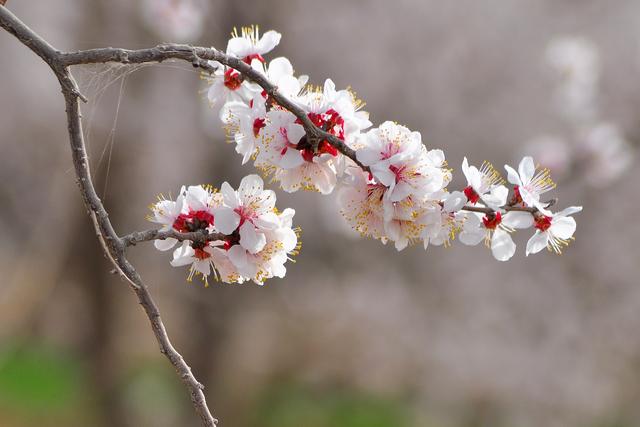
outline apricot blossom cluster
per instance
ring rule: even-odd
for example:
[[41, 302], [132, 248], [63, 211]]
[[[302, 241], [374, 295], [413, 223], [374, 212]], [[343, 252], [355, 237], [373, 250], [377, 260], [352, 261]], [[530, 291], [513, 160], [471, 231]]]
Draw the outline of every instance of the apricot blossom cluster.
[[[517, 229], [532, 228], [534, 232], [526, 247], [526, 254], [536, 253], [546, 248], [559, 254], [573, 237], [577, 225], [571, 215], [580, 211], [581, 207], [572, 207], [556, 213], [548, 210], [553, 203], [542, 201], [541, 196], [555, 187], [548, 170], [538, 168], [531, 157], [524, 157], [517, 170], [505, 165], [511, 193], [503, 176], [487, 161], [477, 168], [464, 159], [461, 167], [468, 184], [463, 190], [449, 192], [447, 188], [453, 177], [442, 150], [426, 148], [419, 133], [389, 120], [374, 129], [361, 102], [350, 89], [337, 89], [330, 78], [320, 87], [308, 85], [308, 76], [296, 76], [289, 60], [281, 56], [268, 62], [265, 56], [280, 43], [281, 35], [271, 30], [260, 36], [256, 26], [232, 32], [225, 55], [241, 61], [277, 88], [278, 93], [289, 102], [284, 106], [265, 86], [247, 77], [247, 73], [215, 61], [209, 61], [216, 73], [205, 75], [209, 83], [207, 96], [211, 106], [217, 107], [229, 140], [241, 156], [243, 164], [252, 161], [256, 168], [287, 192], [310, 190], [326, 195], [339, 188], [338, 202], [345, 219], [360, 235], [391, 243], [399, 250], [421, 241], [425, 249], [431, 244], [448, 246], [457, 236], [463, 244], [472, 245], [484, 242], [497, 260], [510, 260], [517, 248], [510, 235]], [[256, 211], [257, 221], [243, 221], [243, 204], [232, 197], [232, 190], [224, 186], [222, 194], [198, 187], [207, 201], [192, 206], [189, 202], [161, 202], [154, 207], [155, 221], [182, 231], [185, 218], [188, 229], [201, 227], [223, 233], [226, 238], [203, 246], [185, 241], [174, 253], [173, 265], [191, 264], [191, 270], [207, 275], [211, 267], [223, 281], [238, 282], [251, 279], [261, 284], [265, 278], [284, 275], [283, 263], [296, 247], [295, 233], [290, 229], [292, 212], [289, 208], [279, 215], [270, 211], [271, 202]], [[278, 255], [262, 265], [255, 256], [266, 249]], [[273, 229], [287, 230], [286, 237], [270, 235]], [[264, 201], [276, 198], [270, 191], [268, 196], [252, 196]], [[309, 123], [322, 132], [320, 137], [309, 131]], [[159, 249], [166, 249], [173, 241], [158, 242]], [[193, 186], [179, 196], [188, 201]], [[262, 226], [264, 213], [269, 215], [268, 226]], [[300, 109], [308, 120], [301, 120], [295, 109]], [[204, 215], [198, 208], [211, 205]], [[267, 194], [259, 181], [260, 194]], [[239, 194], [245, 193], [243, 180]]]
[[[188, 280], [199, 274], [207, 285], [209, 275], [213, 274], [215, 279], [227, 283], [242, 283], [249, 280], [262, 285], [266, 279], [273, 277], [284, 277], [287, 269], [283, 266], [300, 248], [298, 229], [292, 228], [294, 209], [286, 209], [280, 213], [275, 207], [276, 196], [272, 190], [263, 190], [263, 181], [258, 175], [249, 175], [242, 179], [237, 192], [225, 181], [220, 190], [207, 186], [196, 186], [182, 187], [175, 200], [161, 199], [151, 206], [152, 214], [148, 220], [162, 225], [161, 231], [174, 230], [179, 233], [199, 233], [199, 241], [184, 239], [173, 252], [172, 267], [189, 266]], [[155, 247], [163, 252], [172, 249], [179, 243], [176, 238], [170, 237], [164, 240], [155, 240]]]

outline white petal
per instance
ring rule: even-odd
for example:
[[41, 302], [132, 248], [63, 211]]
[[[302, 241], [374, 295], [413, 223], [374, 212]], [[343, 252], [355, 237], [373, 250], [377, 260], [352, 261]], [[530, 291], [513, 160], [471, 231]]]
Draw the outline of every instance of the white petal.
[[178, 247], [173, 253], [173, 260], [169, 263], [175, 267], [187, 265], [192, 263], [195, 259], [193, 256], [195, 252], [191, 246], [190, 247], [188, 243], [184, 242], [182, 246]]
[[281, 34], [272, 30], [265, 32], [256, 45], [256, 49], [258, 53], [263, 54], [267, 53], [277, 46], [281, 39]]
[[256, 276], [257, 270], [257, 266], [251, 260], [245, 249], [239, 245], [233, 245], [227, 252], [229, 259], [237, 269], [241, 276], [250, 279]]
[[427, 158], [431, 163], [433, 166], [440, 167], [442, 166], [445, 160], [445, 156], [443, 151], [439, 149], [428, 150]]
[[468, 161], [466, 157], [464, 157], [462, 165], [462, 170], [464, 175], [467, 180], [468, 184], [470, 184], [470, 177]]
[[400, 182], [394, 186], [394, 188], [387, 193], [390, 201], [393, 202], [397, 202], [407, 197], [412, 193], [413, 189], [407, 182]]
[[522, 186], [522, 183], [518, 174], [511, 166], [507, 165], [504, 166], [507, 172], [508, 176], [507, 175], [508, 182], [515, 185]]
[[445, 197], [444, 202], [443, 210], [447, 212], [456, 212], [460, 210], [465, 204], [467, 201], [467, 199], [463, 192], [458, 191], [454, 191]]
[[233, 209], [239, 206], [237, 195], [235, 191], [228, 183], [229, 182], [224, 182], [221, 187], [221, 193], [223, 196], [223, 201], [226, 206]]
[[279, 84], [280, 79], [285, 76], [291, 76], [293, 73], [293, 68], [290, 62], [287, 58], [283, 57], [279, 57], [270, 61], [268, 69], [268, 76], [274, 83]]
[[491, 243], [491, 247], [492, 253], [495, 258], [500, 261], [507, 261], [515, 254], [516, 246], [511, 237], [509, 233], [503, 230], [498, 228], [494, 232]]
[[262, 214], [254, 220], [254, 225], [260, 229], [267, 230], [272, 230], [278, 228], [280, 225], [280, 218], [273, 212], [268, 212]]
[[214, 210], [214, 225], [217, 230], [222, 233], [226, 235], [230, 235], [235, 231], [239, 224], [241, 219], [239, 215], [233, 210], [227, 207], [222, 207]]
[[371, 166], [371, 171], [374, 176], [379, 182], [388, 187], [394, 184], [396, 180], [396, 176], [389, 168], [387, 162], [380, 162], [382, 163], [377, 163]]
[[464, 245], [474, 246], [482, 242], [486, 234], [486, 231], [480, 228], [473, 230], [464, 230], [460, 233], [458, 237], [461, 243], [466, 244]]
[[568, 216], [582, 211], [582, 207], [581, 206], [577, 207], [573, 206], [575, 207], [569, 207], [559, 212], [554, 215], [555, 217], [559, 217]]
[[523, 186], [518, 189], [522, 198], [526, 205], [531, 207], [537, 205], [535, 204], [539, 202], [539, 194], [537, 194], [533, 193]]
[[336, 184], [337, 178], [335, 172], [329, 166], [318, 164], [318, 173], [314, 175], [313, 183], [319, 192], [324, 195], [330, 194], [333, 190]]
[[211, 263], [207, 260], [198, 260], [193, 263], [193, 265], [195, 270], [200, 273], [205, 277], [209, 276], [211, 271], [210, 266], [211, 268]]
[[155, 248], [161, 251], [165, 251], [169, 250], [174, 247], [177, 242], [177, 240], [173, 238], [168, 238], [164, 240], [155, 240], [154, 243]]
[[251, 51], [252, 47], [250, 40], [244, 37], [234, 37], [228, 41], [226, 52], [228, 54], [234, 55], [240, 58], [242, 58], [247, 55]]
[[568, 239], [572, 237], [576, 229], [576, 222], [574, 218], [570, 217], [558, 217], [552, 219], [551, 226], [548, 231], [558, 238], [563, 239]]
[[529, 156], [525, 156], [520, 163], [518, 169], [520, 177], [522, 181], [523, 185], [527, 185], [532, 179], [534, 175], [535, 171], [535, 165], [533, 159]]
[[399, 239], [394, 242], [394, 245], [397, 251], [401, 251], [407, 247], [408, 245], [408, 240], [406, 237], [402, 236]]
[[298, 167], [304, 163], [304, 159], [300, 151], [291, 148], [287, 148], [285, 152], [281, 157], [278, 163], [281, 168], [286, 169], [292, 169]]
[[294, 250], [297, 245], [298, 238], [295, 232], [290, 228], [283, 228], [280, 233], [280, 239], [283, 244], [283, 250], [288, 253]]
[[245, 249], [251, 253], [255, 254], [262, 250], [266, 244], [266, 236], [262, 233], [257, 232], [254, 225], [248, 221], [244, 221], [246, 222], [240, 227], [240, 245]]
[[459, 238], [460, 242], [466, 245], [474, 246], [478, 244], [483, 240], [486, 235], [486, 230], [481, 227], [481, 223], [479, 217], [473, 213], [469, 213], [466, 217], [463, 227], [463, 231], [459, 234]]
[[220, 78], [214, 80], [207, 93], [207, 96], [210, 103], [214, 106], [224, 98], [225, 94], [225, 87], [223, 83], [221, 76]]
[[[356, 151], [356, 158], [363, 164], [367, 166], [373, 165], [375, 163], [380, 161], [381, 155], [379, 149], [369, 148], [364, 148]], [[364, 142], [367, 138], [361, 138]]]
[[244, 177], [241, 181], [238, 189], [238, 193], [241, 200], [245, 200], [249, 197], [253, 196], [258, 195], [263, 191], [263, 181], [261, 177], [255, 174], [253, 174]]
[[496, 210], [505, 205], [507, 198], [508, 194], [508, 190], [504, 185], [500, 185], [495, 187], [487, 194], [482, 195], [481, 198], [488, 206], [495, 210]]
[[537, 230], [536, 229], [536, 233], [528, 240], [526, 250], [526, 255], [538, 253], [548, 245], [548, 237], [549, 239], [548, 233]]
[[189, 207], [193, 210], [205, 210], [207, 207], [207, 203], [209, 196], [209, 192], [204, 188], [200, 185], [196, 186], [192, 186], [188, 187], [186, 197], [186, 202]]
[[533, 226], [534, 222], [533, 215], [528, 212], [514, 211], [510, 211], [505, 214], [502, 218], [502, 224], [508, 227], [518, 229], [525, 229]]

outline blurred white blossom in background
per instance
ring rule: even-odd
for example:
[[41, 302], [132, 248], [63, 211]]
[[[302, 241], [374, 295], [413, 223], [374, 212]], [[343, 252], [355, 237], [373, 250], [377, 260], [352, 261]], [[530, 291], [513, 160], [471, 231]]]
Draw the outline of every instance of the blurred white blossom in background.
[[600, 73], [600, 58], [598, 50], [594, 43], [584, 37], [568, 36], [562, 36], [554, 39], [550, 42], [546, 52], [546, 58], [549, 65], [559, 78], [559, 83], [555, 97], [556, 107], [567, 119], [579, 122], [593, 120], [598, 114], [597, 102]]
[[203, 0], [144, 0], [141, 4], [140, 10], [145, 26], [159, 37], [177, 42], [189, 42], [198, 39], [202, 33], [204, 26], [204, 21], [209, 10], [209, 4]]
[[557, 109], [564, 119], [568, 129], [564, 135], [542, 135], [532, 138], [525, 146], [525, 153], [534, 156], [544, 166], [552, 170], [558, 179], [572, 175], [586, 182], [589, 186], [601, 188], [612, 184], [631, 167], [634, 156], [634, 149], [631, 143], [625, 136], [624, 130], [613, 120], [606, 120], [602, 117], [600, 93], [601, 62], [598, 47], [589, 39], [579, 36], [562, 36], [551, 40], [545, 54], [546, 63], [553, 70], [558, 81], [553, 98]]
[[604, 187], [611, 184], [629, 168], [633, 161], [634, 152], [632, 147], [617, 124], [609, 122], [601, 122], [587, 129], [578, 139], [577, 156], [584, 169], [585, 177], [589, 183], [595, 187]]
[[550, 135], [542, 135], [532, 138], [523, 148], [523, 152], [527, 153], [540, 162], [544, 167], [549, 168], [556, 179], [561, 180], [568, 174], [571, 166], [572, 155], [571, 148], [566, 139], [560, 136], [548, 134]]

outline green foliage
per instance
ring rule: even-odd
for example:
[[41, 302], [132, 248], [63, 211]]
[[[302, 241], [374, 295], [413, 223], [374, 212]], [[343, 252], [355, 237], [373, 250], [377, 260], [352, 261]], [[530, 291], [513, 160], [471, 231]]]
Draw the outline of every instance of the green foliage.
[[181, 385], [177, 380], [169, 364], [162, 360], [152, 359], [154, 360], [146, 360], [130, 370], [126, 376], [122, 389], [122, 399], [126, 403], [125, 408], [134, 425], [145, 425], [157, 427], [179, 425], [181, 410], [187, 410], [191, 415], [191, 403]]
[[0, 350], [0, 410], [4, 415], [32, 421], [41, 425], [48, 425], [52, 422], [67, 420], [78, 417], [79, 408], [86, 406], [82, 401], [83, 391], [83, 383], [82, 372], [77, 362], [68, 356], [41, 345], [27, 345], [9, 345]]
[[307, 427], [410, 427], [410, 408], [397, 401], [341, 390], [315, 391], [299, 387], [284, 386], [273, 388], [267, 391], [255, 410], [255, 414], [251, 426], [260, 427], [298, 427], [303, 425]]

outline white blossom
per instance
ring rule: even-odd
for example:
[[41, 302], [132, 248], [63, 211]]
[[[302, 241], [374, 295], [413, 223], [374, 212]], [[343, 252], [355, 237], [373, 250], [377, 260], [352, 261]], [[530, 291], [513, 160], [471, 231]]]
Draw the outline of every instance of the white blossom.
[[281, 38], [281, 34], [273, 30], [265, 32], [260, 38], [258, 26], [251, 26], [249, 27], [242, 27], [240, 34], [234, 27], [233, 36], [229, 41], [227, 45], [226, 53], [241, 59], [245, 62], [249, 64], [255, 59], [265, 63], [264, 55], [274, 49], [279, 43]]
[[[280, 214], [275, 208], [275, 194], [270, 190], [264, 190], [262, 179], [255, 174], [243, 178], [237, 191], [233, 190], [228, 183], [224, 183], [220, 192], [209, 187], [199, 186], [183, 187], [176, 201], [162, 200], [152, 206], [153, 215], [149, 220], [162, 224], [161, 231], [173, 230], [184, 233], [201, 231], [204, 235], [216, 235], [207, 241], [195, 241], [185, 240], [173, 253], [172, 267], [189, 266], [188, 280], [199, 274], [207, 285], [209, 275], [214, 274], [215, 278], [226, 283], [242, 283], [248, 279], [262, 285], [269, 277], [283, 277], [286, 272], [284, 263], [299, 250], [298, 233], [292, 226], [293, 209], [286, 209]], [[176, 244], [176, 239], [156, 240], [156, 247], [161, 250], [168, 250]]]
[[559, 254], [562, 252], [563, 247], [568, 245], [569, 241], [571, 240], [576, 229], [576, 224], [575, 219], [569, 216], [581, 211], [583, 207], [570, 207], [549, 216], [545, 215], [540, 215], [536, 217], [535, 222], [536, 233], [528, 240], [526, 251], [526, 255], [539, 252], [546, 247], [551, 250]]
[[458, 237], [460, 241], [464, 244], [472, 246], [484, 241], [486, 246], [491, 248], [492, 253], [495, 258], [500, 261], [505, 261], [511, 258], [515, 254], [516, 246], [509, 234], [516, 229], [530, 228], [533, 224], [533, 218], [531, 214], [527, 212], [511, 211], [503, 215], [499, 212], [484, 215], [473, 212], [467, 213], [463, 224], [462, 230]]
[[261, 131], [266, 125], [267, 116], [264, 99], [260, 93], [255, 92], [253, 97], [248, 103], [236, 101], [232, 102], [227, 102], [223, 107], [220, 115], [225, 123], [228, 136], [236, 143], [236, 151], [243, 156], [242, 164], [245, 164], [256, 152], [261, 136]]
[[555, 188], [556, 184], [551, 180], [549, 170], [545, 168], [542, 169], [536, 168], [532, 157], [526, 156], [521, 161], [516, 172], [512, 167], [505, 165], [508, 175], [508, 181], [514, 185], [514, 189], [516, 200], [524, 202], [526, 206], [535, 207], [541, 212], [545, 214], [549, 213], [544, 203], [540, 202], [540, 196], [546, 192]]
[[467, 180], [467, 186], [463, 191], [470, 203], [477, 204], [480, 200], [493, 209], [496, 210], [503, 206], [506, 202], [508, 193], [508, 189], [503, 185], [504, 181], [500, 175], [490, 163], [484, 161], [480, 169], [469, 165], [466, 156], [462, 164], [462, 170]]

